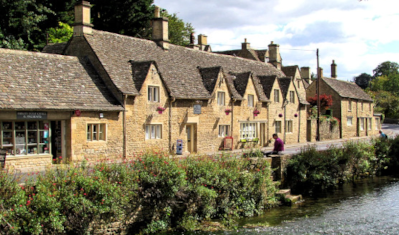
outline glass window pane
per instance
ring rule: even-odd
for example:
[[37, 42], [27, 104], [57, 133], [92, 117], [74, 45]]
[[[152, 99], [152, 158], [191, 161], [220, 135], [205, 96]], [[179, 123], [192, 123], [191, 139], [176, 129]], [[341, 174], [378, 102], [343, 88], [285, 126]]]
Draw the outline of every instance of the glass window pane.
[[99, 131], [99, 140], [105, 140], [105, 124], [100, 124], [99, 127], [100, 128]]
[[149, 139], [150, 137], [150, 126], [148, 125], [146, 125], [145, 139]]
[[91, 141], [91, 126], [89, 123], [87, 126], [87, 140], [90, 141]]
[[150, 87], [148, 87], [148, 101], [152, 101], [152, 88]]
[[97, 133], [98, 129], [98, 126], [96, 125], [92, 125], [92, 135], [93, 141], [99, 140], [98, 139]]

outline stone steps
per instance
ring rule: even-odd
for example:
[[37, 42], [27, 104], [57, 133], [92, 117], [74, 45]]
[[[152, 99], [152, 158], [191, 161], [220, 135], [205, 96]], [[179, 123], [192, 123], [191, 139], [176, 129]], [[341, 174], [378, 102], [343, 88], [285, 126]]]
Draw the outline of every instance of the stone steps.
[[303, 198], [302, 195], [291, 195], [291, 190], [289, 189], [281, 189], [275, 194], [278, 196], [280, 196], [282, 202], [287, 205], [291, 205], [303, 202]]

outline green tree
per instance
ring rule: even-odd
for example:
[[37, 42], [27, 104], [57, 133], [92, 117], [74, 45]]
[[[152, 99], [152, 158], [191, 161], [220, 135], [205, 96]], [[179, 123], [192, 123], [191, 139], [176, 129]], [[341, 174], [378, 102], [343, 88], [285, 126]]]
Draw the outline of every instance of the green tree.
[[358, 76], [354, 77], [353, 81], [360, 87], [363, 89], [367, 89], [365, 88], [369, 87], [371, 81], [373, 77], [370, 75], [366, 73], [363, 73]]
[[72, 37], [73, 33], [73, 28], [69, 25], [66, 23], [59, 22], [59, 27], [55, 28], [51, 28], [48, 30], [49, 42], [53, 43], [57, 43], [66, 42]]
[[166, 11], [162, 11], [161, 16], [168, 18], [169, 22], [169, 39], [171, 43], [177, 45], [186, 46], [190, 44], [190, 39], [191, 33], [194, 33], [194, 29], [191, 24], [192, 23], [186, 23], [181, 19], [177, 17], [176, 13], [170, 14], [165, 10]]
[[387, 61], [386, 61], [377, 66], [373, 71], [373, 77], [386, 76], [390, 74], [398, 74], [399, 72], [399, 64], [395, 62]]

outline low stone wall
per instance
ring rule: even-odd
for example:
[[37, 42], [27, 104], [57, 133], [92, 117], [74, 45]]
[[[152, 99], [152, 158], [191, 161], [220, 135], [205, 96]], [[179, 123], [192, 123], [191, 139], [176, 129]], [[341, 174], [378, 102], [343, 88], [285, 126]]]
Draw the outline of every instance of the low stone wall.
[[[332, 125], [330, 121], [326, 120], [321, 122], [320, 123], [320, 141], [338, 139], [340, 139], [340, 131], [339, 124], [333, 125]], [[310, 141], [313, 142], [316, 140], [317, 130], [317, 120], [312, 118], [308, 124], [310, 123], [310, 129], [308, 126], [308, 131], [310, 131], [310, 133], [308, 133], [309, 138], [310, 136]]]
[[274, 176], [273, 180], [277, 181], [281, 181], [281, 184], [279, 185], [284, 185], [285, 178], [284, 173], [284, 171], [287, 165], [289, 160], [292, 159], [293, 155], [289, 155], [288, 154], [284, 155], [270, 155], [271, 161], [271, 165], [272, 169], [275, 169], [273, 174]]
[[44, 167], [48, 166], [52, 164], [52, 155], [38, 155], [36, 156], [7, 156], [6, 159], [5, 168], [8, 169], [17, 169], [30, 167], [35, 168], [40, 167]]

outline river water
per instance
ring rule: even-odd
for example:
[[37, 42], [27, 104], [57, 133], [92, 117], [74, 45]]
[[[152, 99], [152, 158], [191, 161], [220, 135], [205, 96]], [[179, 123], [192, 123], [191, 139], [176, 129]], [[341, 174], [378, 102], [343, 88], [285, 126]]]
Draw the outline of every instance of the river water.
[[[241, 220], [239, 229], [235, 231], [200, 233], [195, 234], [282, 234], [352, 234], [360, 235], [367, 234], [399, 234], [399, 178], [389, 177], [375, 177], [347, 184], [325, 195], [320, 195], [316, 198], [309, 197], [305, 198], [305, 202], [291, 207], [283, 206], [266, 211], [264, 215], [257, 217]], [[263, 227], [251, 228], [252, 229], [242, 227], [249, 224], [256, 225], [263, 225]]]

